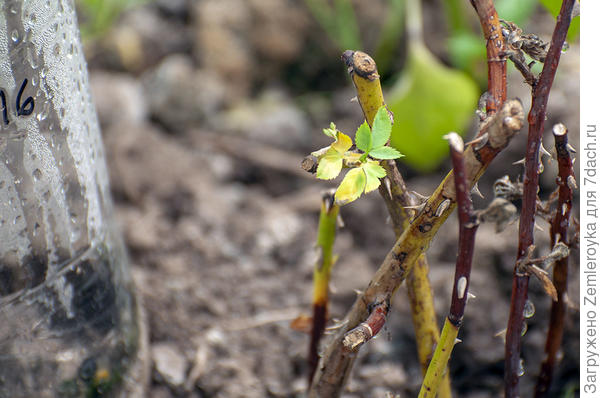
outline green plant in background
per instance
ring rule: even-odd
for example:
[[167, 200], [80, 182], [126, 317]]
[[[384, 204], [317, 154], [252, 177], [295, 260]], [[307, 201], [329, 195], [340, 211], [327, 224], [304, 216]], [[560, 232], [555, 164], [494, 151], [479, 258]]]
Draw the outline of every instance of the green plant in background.
[[118, 16], [124, 11], [129, 8], [149, 2], [150, 0], [78, 0], [77, 5], [81, 20], [81, 33], [84, 39], [96, 37], [106, 32], [112, 25]]
[[314, 17], [337, 47], [341, 49], [346, 48], [361, 48], [362, 46], [357, 20], [351, 0], [334, 0], [332, 4], [323, 0], [303, 0]]
[[[448, 0], [444, 2], [446, 16], [449, 28], [447, 45], [451, 64], [457, 68], [469, 74], [484, 88], [487, 84], [487, 77], [485, 65], [486, 59], [485, 43], [479, 31], [475, 31], [467, 16], [469, 4], [460, 0]], [[528, 20], [538, 4], [538, 0], [503, 0], [497, 2], [496, 7], [500, 16], [504, 19], [515, 23], [521, 26]]]
[[[429, 52], [424, 43], [422, 33], [422, 20], [419, 0], [407, 0], [407, 14], [408, 52], [406, 65], [400, 78], [391, 89], [387, 97], [390, 109], [394, 114], [395, 120], [391, 137], [391, 145], [407, 156], [404, 161], [421, 172], [433, 171], [448, 154], [448, 147], [441, 137], [449, 131], [464, 132], [473, 115], [472, 111], [476, 105], [479, 94], [479, 90], [475, 82], [464, 73], [444, 66]], [[423, 156], [423, 151], [427, 151], [427, 156]]]
[[[557, 18], [556, 17], [559, 13], [561, 7], [562, 1], [560, 0], [540, 0], [540, 3], [551, 13], [553, 17]], [[578, 13], [576, 17], [572, 19], [567, 35], [567, 40], [572, 40], [576, 39], [579, 35], [580, 27], [580, 19]]]
[[365, 121], [358, 129], [355, 136], [356, 148], [363, 152], [351, 151], [352, 140], [349, 136], [337, 130], [336, 126], [332, 123], [328, 129], [324, 129], [323, 133], [336, 141], [327, 148], [311, 153], [320, 160], [317, 170], [317, 178], [328, 180], [336, 178], [344, 165], [350, 168], [337, 189], [335, 195], [336, 203], [341, 205], [354, 201], [364, 193], [370, 192], [378, 188], [380, 184], [380, 179], [386, 176], [386, 170], [379, 164], [379, 160], [396, 159], [404, 156], [395, 149], [386, 145], [390, 137], [392, 129], [392, 123], [386, 107], [380, 107], [374, 119], [372, 130]]

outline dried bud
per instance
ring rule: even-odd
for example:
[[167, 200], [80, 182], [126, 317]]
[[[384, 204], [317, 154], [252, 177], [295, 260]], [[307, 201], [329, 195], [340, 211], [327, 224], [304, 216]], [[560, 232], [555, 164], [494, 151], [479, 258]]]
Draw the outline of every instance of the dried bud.
[[522, 183], [518, 182], [511, 182], [509, 176], [505, 174], [505, 176], [497, 180], [496, 181], [493, 186], [494, 194], [495, 197], [510, 200], [520, 199], [522, 196], [523, 188]]
[[501, 197], [497, 197], [490, 203], [486, 209], [477, 212], [477, 217], [479, 221], [484, 222], [496, 223], [496, 232], [498, 233], [504, 231], [505, 227], [516, 219], [517, 211], [516, 207], [509, 201]]

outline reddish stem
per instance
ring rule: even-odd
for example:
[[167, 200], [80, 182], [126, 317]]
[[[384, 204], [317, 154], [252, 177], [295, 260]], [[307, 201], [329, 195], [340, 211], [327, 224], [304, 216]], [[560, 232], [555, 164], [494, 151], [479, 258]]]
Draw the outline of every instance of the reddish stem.
[[346, 333], [343, 342], [345, 348], [350, 351], [356, 351], [365, 343], [377, 335], [384, 325], [385, 324], [390, 305], [388, 300], [385, 299], [374, 304], [367, 319], [363, 322], [353, 329]]
[[486, 42], [486, 46], [488, 67], [488, 91], [489, 95], [487, 99], [486, 110], [488, 115], [496, 113], [500, 108], [506, 99], [506, 60], [504, 56], [506, 47], [502, 34], [502, 28], [492, 0], [471, 0], [471, 3], [477, 12]]
[[[564, 327], [564, 321], [566, 313], [568, 258], [564, 258], [554, 263], [553, 280], [557, 292], [558, 300], [552, 302], [551, 313], [545, 347], [546, 357], [542, 364], [535, 391], [535, 398], [547, 397], [552, 380], [553, 373], [558, 351], [561, 345]], [[568, 141], [567, 129], [560, 123], [553, 128], [558, 164], [558, 175], [556, 182], [559, 188], [557, 207], [553, 218], [551, 222], [550, 239], [552, 246], [560, 242], [567, 244], [567, 236], [573, 196], [574, 176], [571, 158], [567, 147]]]
[[451, 133], [448, 137], [450, 144], [450, 151], [453, 167], [459, 223], [459, 249], [456, 264], [454, 282], [450, 312], [448, 318], [455, 326], [460, 327], [464, 313], [468, 294], [468, 290], [475, 240], [475, 236], [478, 226], [470, 194], [470, 187], [467, 179], [466, 174], [463, 156], [463, 146], [462, 141], [458, 135]]
[[529, 277], [523, 270], [519, 269], [520, 260], [526, 255], [528, 249], [533, 243], [533, 235], [539, 175], [538, 170], [539, 149], [542, 137], [549, 93], [553, 82], [570, 21], [574, 0], [564, 0], [559, 14], [545, 62], [539, 79], [533, 90], [531, 110], [528, 117], [529, 129], [525, 161], [525, 171], [522, 208], [519, 226], [519, 242], [517, 259], [514, 274], [510, 311], [506, 337], [505, 356], [505, 394], [507, 398], [518, 397], [518, 390], [521, 338], [521, 332], [523, 325], [523, 311], [526, 300]]
[[324, 333], [327, 315], [327, 302], [323, 303], [313, 303], [313, 321], [311, 333], [311, 339], [309, 345], [308, 361], [309, 365], [308, 379], [309, 385], [312, 383], [312, 379], [317, 368], [318, 364], [320, 358], [318, 352], [319, 343]]

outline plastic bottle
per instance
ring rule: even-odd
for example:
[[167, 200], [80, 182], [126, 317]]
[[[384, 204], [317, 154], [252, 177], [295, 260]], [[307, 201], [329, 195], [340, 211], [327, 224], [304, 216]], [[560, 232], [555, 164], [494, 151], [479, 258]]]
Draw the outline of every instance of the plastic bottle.
[[0, 7], [0, 398], [120, 396], [130, 397], [141, 392], [143, 370], [138, 356], [142, 339], [138, 308], [120, 235], [114, 226], [108, 180], [99, 127], [90, 92], [73, 0], [4, 0]]

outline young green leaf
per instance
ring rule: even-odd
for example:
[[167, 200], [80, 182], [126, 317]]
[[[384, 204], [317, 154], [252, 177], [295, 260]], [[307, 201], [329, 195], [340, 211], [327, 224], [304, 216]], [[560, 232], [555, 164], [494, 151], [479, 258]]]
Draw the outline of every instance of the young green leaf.
[[372, 147], [377, 148], [385, 145], [390, 137], [392, 126], [391, 120], [387, 110], [385, 106], [381, 106], [378, 111], [374, 118], [372, 130]]
[[373, 161], [368, 161], [367, 163], [363, 164], [362, 168], [364, 171], [366, 177], [365, 192], [366, 193], [370, 192], [378, 188], [380, 184], [380, 179], [386, 176], [385, 170], [379, 164], [379, 162]]
[[334, 148], [330, 148], [320, 160], [317, 169], [317, 178], [321, 179], [328, 180], [335, 178], [339, 175], [343, 165], [343, 154], [338, 152]]
[[362, 167], [358, 167], [350, 170], [343, 179], [336, 191], [335, 196], [336, 203], [342, 205], [356, 200], [363, 193], [366, 183], [366, 177]]
[[323, 129], [323, 133], [328, 136], [334, 139], [337, 139], [337, 130], [336, 125], [332, 122], [331, 121], [330, 126], [328, 129]]
[[369, 156], [379, 159], [396, 159], [404, 156], [394, 148], [387, 146], [382, 146], [377, 148], [373, 149], [369, 152]]
[[366, 121], [358, 128], [355, 137], [356, 147], [366, 153], [370, 153], [372, 142], [372, 137], [371, 130], [369, 126]]
[[387, 102], [395, 117], [390, 144], [407, 157], [402, 159], [421, 172], [429, 172], [439, 166], [448, 152], [448, 145], [441, 137], [449, 131], [465, 131], [473, 116], [473, 110], [477, 105], [479, 91], [473, 80], [462, 72], [448, 68], [439, 62], [422, 44], [411, 43], [406, 66], [403, 72], [403, 76], [390, 91], [387, 97]]

